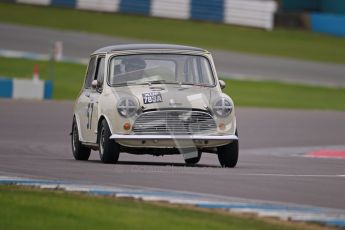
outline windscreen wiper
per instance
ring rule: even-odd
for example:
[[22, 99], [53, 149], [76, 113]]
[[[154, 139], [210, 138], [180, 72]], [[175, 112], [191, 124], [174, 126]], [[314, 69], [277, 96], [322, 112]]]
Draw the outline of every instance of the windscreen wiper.
[[166, 80], [155, 80], [151, 81], [147, 81], [146, 83], [150, 85], [153, 84], [159, 84], [166, 83]]

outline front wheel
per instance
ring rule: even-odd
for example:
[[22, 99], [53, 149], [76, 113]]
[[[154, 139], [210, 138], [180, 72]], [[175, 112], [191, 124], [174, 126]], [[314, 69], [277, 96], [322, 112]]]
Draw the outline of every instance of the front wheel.
[[91, 149], [85, 146], [81, 143], [79, 139], [78, 128], [75, 118], [73, 118], [72, 129], [71, 140], [73, 156], [74, 156], [75, 160], [88, 160], [91, 152]]
[[114, 140], [110, 139], [111, 133], [111, 132], [107, 123], [106, 120], [103, 120], [99, 131], [99, 152], [100, 158], [102, 162], [107, 164], [112, 163], [116, 163], [118, 160], [120, 152], [120, 148], [119, 146]]
[[239, 152], [239, 145], [238, 140], [234, 140], [233, 142], [223, 146], [219, 147], [218, 146], [217, 152], [219, 161], [221, 166], [224, 167], [228, 167], [233, 168], [237, 165]]

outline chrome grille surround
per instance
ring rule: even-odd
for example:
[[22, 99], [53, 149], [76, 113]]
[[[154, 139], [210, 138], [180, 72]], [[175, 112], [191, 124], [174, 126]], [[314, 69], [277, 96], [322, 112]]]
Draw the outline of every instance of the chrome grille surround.
[[216, 132], [217, 128], [216, 122], [212, 116], [208, 112], [189, 110], [160, 110], [156, 111], [151, 111], [145, 112], [139, 115], [135, 122], [133, 126], [133, 131], [135, 134], [150, 135], [148, 134], [164, 135], [173, 134], [177, 135], [200, 134], [206, 133], [208, 134]]

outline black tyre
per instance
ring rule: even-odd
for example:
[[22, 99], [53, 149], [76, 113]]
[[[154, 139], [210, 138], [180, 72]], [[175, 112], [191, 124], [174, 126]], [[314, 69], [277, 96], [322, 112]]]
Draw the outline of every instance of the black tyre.
[[194, 165], [196, 164], [200, 161], [202, 153], [201, 151], [198, 151], [198, 156], [194, 158], [184, 159], [186, 164], [189, 165]]
[[228, 167], [233, 168], [237, 165], [239, 153], [239, 144], [238, 140], [234, 140], [233, 142], [224, 146], [218, 147], [217, 152], [219, 161], [221, 166], [224, 167]]
[[81, 143], [79, 139], [78, 128], [75, 118], [73, 118], [72, 128], [71, 139], [72, 150], [75, 160], [84, 160], [84, 161], [88, 160], [91, 152], [91, 149], [85, 146]]
[[99, 130], [99, 153], [101, 161], [108, 164], [111, 163], [116, 163], [118, 160], [120, 152], [120, 148], [118, 144], [113, 140], [110, 139], [111, 133], [108, 125], [106, 121], [107, 120], [103, 120], [101, 124], [101, 126]]

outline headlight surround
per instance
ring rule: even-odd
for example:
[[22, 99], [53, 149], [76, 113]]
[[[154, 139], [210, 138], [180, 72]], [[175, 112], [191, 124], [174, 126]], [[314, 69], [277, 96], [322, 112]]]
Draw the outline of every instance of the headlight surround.
[[138, 102], [134, 99], [127, 97], [125, 98], [121, 98], [117, 105], [117, 110], [118, 112], [121, 116], [126, 118], [134, 116], [137, 112], [139, 107]]
[[213, 107], [212, 107], [215, 114], [219, 117], [225, 117], [232, 113], [233, 107], [233, 106], [232, 102], [228, 99], [223, 97], [218, 99], [213, 103]]

